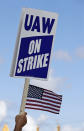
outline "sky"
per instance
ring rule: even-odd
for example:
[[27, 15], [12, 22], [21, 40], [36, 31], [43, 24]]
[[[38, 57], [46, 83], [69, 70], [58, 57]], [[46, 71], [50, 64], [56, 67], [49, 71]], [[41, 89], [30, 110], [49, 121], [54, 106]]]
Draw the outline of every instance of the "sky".
[[82, 0], [59, 0], [61, 1], [55, 0], [18, 0], [10, 1], [12, 0], [8, 0], [6, 1], [4, 0], [0, 2], [0, 131], [4, 125], [4, 124], [8, 124], [9, 127], [11, 131], [14, 129], [15, 122], [15, 116], [19, 113], [22, 95], [24, 84], [25, 78], [12, 78], [9, 76], [13, 55], [16, 39], [19, 24], [22, 8], [31, 8], [43, 10], [58, 13], [59, 16], [57, 26], [52, 55], [52, 59], [50, 65], [50, 70], [49, 77], [48, 81], [44, 81], [33, 79], [30, 80], [31, 83], [37, 85], [42, 86], [43, 84], [43, 88], [51, 89], [55, 92], [63, 95], [63, 99], [62, 104], [60, 115], [55, 115], [51, 113], [33, 110], [27, 110], [28, 124], [24, 127], [23, 131], [36, 131], [36, 129], [37, 123], [40, 127], [40, 131], [44, 130], [44, 131], [48, 130], [49, 131], [56, 131], [57, 124], [61, 124], [61, 131], [84, 131], [84, 101], [83, 103], [84, 97], [84, 1]]

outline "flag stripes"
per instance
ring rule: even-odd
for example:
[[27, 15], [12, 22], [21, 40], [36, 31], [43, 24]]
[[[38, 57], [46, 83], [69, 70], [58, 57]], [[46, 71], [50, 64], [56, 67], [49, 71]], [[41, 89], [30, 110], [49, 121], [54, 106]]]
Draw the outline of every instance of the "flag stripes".
[[55, 111], [59, 111], [59, 109], [56, 109], [49, 106], [48, 105], [46, 106], [40, 104], [32, 103], [34, 104], [28, 103], [26, 103], [26, 105], [31, 106], [41, 107], [44, 108], [48, 108]]
[[43, 104], [47, 105], [45, 104], [58, 108], [59, 108], [61, 107], [54, 104], [48, 103], [50, 102], [46, 102], [35, 100], [31, 100], [27, 99], [26, 105], [30, 104], [29, 103], [29, 102], [33, 102]]
[[43, 92], [43, 97], [51, 98], [52, 99], [61, 101], [63, 99], [60, 99], [56, 97], [52, 97], [48, 95], [45, 95]]
[[59, 114], [60, 113], [56, 112], [50, 110], [39, 108], [32, 107], [34, 108], [30, 107], [25, 107], [25, 108], [37, 110], [47, 111], [55, 114]]
[[[50, 110], [53, 106], [53, 110], [56, 109], [57, 109], [58, 112], [60, 108], [61, 107], [53, 104], [52, 104], [44, 102], [38, 101], [33, 101], [29, 100], [31, 101], [26, 102], [26, 105], [31, 106], [29, 105], [34, 106], [38, 106], [42, 107], [42, 106], [45, 108], [50, 108]], [[45, 106], [46, 107], [44, 107], [44, 106]]]
[[61, 102], [51, 100], [43, 98], [42, 100], [47, 101], [53, 103], [60, 104], [61, 106]]
[[44, 89], [44, 92], [51, 95], [56, 96], [61, 99], [62, 99], [62, 95], [59, 95], [51, 91]]

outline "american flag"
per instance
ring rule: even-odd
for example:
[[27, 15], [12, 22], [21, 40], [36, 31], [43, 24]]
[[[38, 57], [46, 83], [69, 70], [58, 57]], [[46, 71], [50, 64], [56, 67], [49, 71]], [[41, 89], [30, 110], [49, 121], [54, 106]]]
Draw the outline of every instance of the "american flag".
[[52, 113], [59, 114], [62, 101], [62, 95], [59, 95], [55, 93], [52, 91], [38, 87], [33, 85], [29, 85], [28, 93], [27, 96], [25, 108], [38, 110], [47, 111]]

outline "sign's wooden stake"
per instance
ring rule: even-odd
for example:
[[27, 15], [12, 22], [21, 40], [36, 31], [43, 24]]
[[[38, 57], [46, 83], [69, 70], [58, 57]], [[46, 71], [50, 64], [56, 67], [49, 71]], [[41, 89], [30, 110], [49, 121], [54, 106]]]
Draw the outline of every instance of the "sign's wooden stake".
[[25, 104], [27, 96], [29, 85], [29, 84], [30, 79], [29, 78], [25, 78], [25, 82], [24, 87], [22, 99], [20, 110], [20, 114], [24, 113], [25, 108]]

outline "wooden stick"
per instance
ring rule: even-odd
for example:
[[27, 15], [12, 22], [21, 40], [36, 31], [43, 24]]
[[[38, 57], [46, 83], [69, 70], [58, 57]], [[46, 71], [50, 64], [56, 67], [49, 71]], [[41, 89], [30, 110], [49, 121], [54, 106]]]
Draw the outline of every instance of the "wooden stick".
[[29, 84], [30, 79], [29, 78], [25, 78], [25, 81], [23, 93], [21, 104], [20, 110], [20, 114], [24, 113], [25, 108], [25, 104], [28, 92]]

